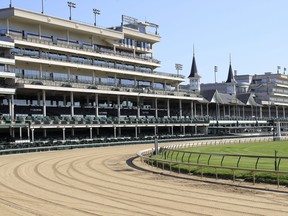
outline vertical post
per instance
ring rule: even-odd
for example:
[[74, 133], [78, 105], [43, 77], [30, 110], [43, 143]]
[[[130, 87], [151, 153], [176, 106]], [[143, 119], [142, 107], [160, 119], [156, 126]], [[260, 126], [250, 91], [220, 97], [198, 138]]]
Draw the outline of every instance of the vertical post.
[[191, 101], [191, 113], [190, 117], [193, 118], [194, 117], [194, 113], [193, 110], [194, 112], [193, 107], [193, 101]]
[[43, 0], [42, 1], [42, 12], [41, 12], [43, 15], [44, 11], [44, 4]]
[[71, 109], [71, 116], [74, 116], [74, 95], [72, 91], [71, 90], [70, 95]]
[[22, 127], [19, 127], [19, 139], [22, 140]]
[[114, 129], [114, 138], [118, 137], [117, 136], [117, 131], [115, 125], [113, 129]]
[[92, 127], [90, 127], [90, 139], [94, 138], [93, 137], [93, 134]]
[[155, 98], [155, 117], [158, 118], [158, 100], [159, 99]]
[[120, 111], [120, 107], [121, 109], [120, 104], [120, 95], [117, 95], [117, 113], [118, 119], [118, 123], [120, 123], [119, 119], [121, 114]]
[[62, 133], [63, 137], [63, 141], [65, 141], [66, 137], [65, 136], [65, 129], [64, 127]]
[[156, 134], [154, 141], [155, 155], [158, 155], [159, 151], [158, 153], [158, 138]]
[[34, 128], [32, 128], [31, 131], [31, 136], [32, 140], [30, 141], [34, 142]]
[[99, 101], [98, 94], [95, 94], [95, 117], [98, 118], [99, 114], [99, 103], [98, 105]]
[[167, 117], [170, 117], [170, 101], [171, 100], [167, 99]]
[[42, 90], [42, 94], [43, 106], [43, 116], [46, 116], [46, 91], [44, 90]]
[[180, 98], [179, 103], [179, 113], [180, 111], [179, 115], [181, 119], [182, 117], [182, 100]]

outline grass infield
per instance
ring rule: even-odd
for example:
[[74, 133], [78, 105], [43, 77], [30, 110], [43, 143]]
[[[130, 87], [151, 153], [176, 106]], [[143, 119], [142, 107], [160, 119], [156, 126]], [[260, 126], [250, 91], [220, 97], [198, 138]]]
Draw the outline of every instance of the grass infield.
[[[165, 154], [168, 155], [168, 159], [176, 160], [185, 162], [196, 163], [214, 166], [220, 166], [231, 167], [246, 168], [262, 170], [275, 170], [275, 162], [278, 166], [279, 171], [288, 171], [288, 159], [281, 159], [279, 164], [279, 159], [275, 159], [275, 152], [278, 157], [288, 157], [288, 141], [277, 141], [273, 142], [259, 142], [247, 143], [206, 146], [194, 147], [187, 149], [180, 149], [189, 152], [196, 152], [220, 154], [229, 154], [223, 158], [224, 157], [219, 155], [202, 154], [199, 158], [199, 153], [187, 154], [189, 153], [182, 154], [184, 153]], [[175, 165], [175, 164], [171, 166], [175, 171], [180, 169], [183, 172], [189, 172], [195, 174], [201, 174], [202, 171], [205, 176], [215, 177], [216, 171], [214, 168], [203, 168], [202, 170], [196, 166]], [[276, 174], [270, 173], [256, 173], [256, 182], [277, 183]], [[235, 171], [235, 178], [247, 181], [253, 181], [252, 173], [249, 171]], [[220, 178], [232, 178], [232, 170], [217, 168], [217, 175]], [[280, 184], [288, 185], [288, 175], [280, 174]], [[244, 155], [255, 156], [270, 156], [274, 158], [267, 158], [247, 157]], [[242, 155], [239, 161], [239, 156], [233, 156], [231, 154]], [[164, 155], [160, 156], [156, 156], [164, 159]], [[168, 169], [168, 163], [164, 166]]]

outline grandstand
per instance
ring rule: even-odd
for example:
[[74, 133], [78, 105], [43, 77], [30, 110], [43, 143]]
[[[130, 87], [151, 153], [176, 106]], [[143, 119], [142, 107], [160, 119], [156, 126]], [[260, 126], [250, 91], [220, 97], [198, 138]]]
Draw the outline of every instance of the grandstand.
[[[221, 92], [220, 84], [213, 88], [200, 85], [200, 78], [198, 74], [194, 54], [192, 63], [189, 87], [181, 85], [186, 79], [183, 75], [166, 73], [157, 71], [161, 62], [154, 58], [153, 44], [160, 42], [160, 37], [157, 31], [158, 25], [146, 22], [141, 22], [134, 18], [123, 15], [120, 26], [108, 28], [95, 26], [11, 7], [0, 9], [0, 136], [15, 140], [27, 140], [33, 143], [39, 140], [46, 140], [52, 137], [63, 141], [77, 139], [143, 139], [148, 136], [153, 137], [157, 135], [164, 137], [214, 135], [232, 133], [242, 133], [248, 130], [252, 132], [259, 129], [264, 132], [269, 132], [274, 125], [269, 120], [274, 116], [279, 119], [281, 114], [285, 120], [285, 108], [280, 109], [269, 101], [265, 104], [261, 104], [260, 97], [256, 99], [249, 89], [245, 92], [236, 92], [242, 85], [234, 79], [231, 64], [229, 69], [227, 82], [225, 84], [226, 92]], [[155, 33], [150, 33], [148, 29], [155, 28]], [[258, 89], [253, 82], [254, 92]]]

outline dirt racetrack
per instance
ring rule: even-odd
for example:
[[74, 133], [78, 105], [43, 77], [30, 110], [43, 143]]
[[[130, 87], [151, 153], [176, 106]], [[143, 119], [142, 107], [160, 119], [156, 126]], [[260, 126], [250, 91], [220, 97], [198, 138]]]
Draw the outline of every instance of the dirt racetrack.
[[169, 176], [171, 174], [141, 164], [138, 159], [133, 160], [137, 151], [148, 147], [148, 145], [136, 145], [132, 146], [124, 146], [88, 149], [60, 151], [4, 156], [0, 157], [0, 216], [19, 215], [23, 216], [30, 215], [61, 215], [65, 216], [98, 215], [123, 215], [127, 216], [144, 215], [229, 215], [288, 215], [288, 191], [283, 187], [283, 193], [230, 186], [219, 180], [215, 183], [202, 182], [196, 177], [187, 177], [175, 174], [176, 178]]

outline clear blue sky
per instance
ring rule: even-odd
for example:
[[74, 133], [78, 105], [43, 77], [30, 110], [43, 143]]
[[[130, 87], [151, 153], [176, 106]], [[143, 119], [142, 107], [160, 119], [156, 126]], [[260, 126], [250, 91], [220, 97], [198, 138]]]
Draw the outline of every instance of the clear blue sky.
[[[176, 74], [175, 63], [183, 63], [183, 75], [188, 76], [191, 68], [192, 52], [194, 43], [198, 70], [203, 82], [214, 82], [214, 65], [218, 66], [217, 82], [226, 81], [229, 63], [229, 53], [231, 53], [233, 70], [237, 70], [238, 74], [257, 74], [267, 72], [276, 72], [279, 64], [282, 73], [284, 67], [288, 67], [287, 49], [288, 43], [288, 0], [283, 0], [160, 0], [71, 0], [78, 5], [72, 12], [72, 19], [94, 24], [93, 8], [101, 9], [101, 15], [97, 17], [97, 24], [106, 27], [120, 25], [122, 14], [134, 17], [141, 21], [148, 21], [160, 25], [159, 31], [162, 41], [155, 46], [155, 58], [161, 60], [162, 66], [157, 70]], [[69, 11], [66, 0], [44, 0], [44, 10], [46, 14], [69, 19]], [[41, 0], [12, 0], [12, 6], [34, 11], [41, 12]], [[10, 0], [0, 0], [0, 8], [9, 6]]]

